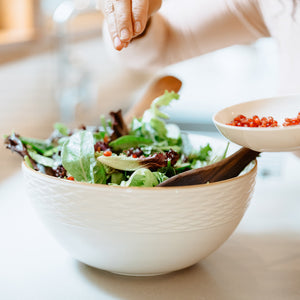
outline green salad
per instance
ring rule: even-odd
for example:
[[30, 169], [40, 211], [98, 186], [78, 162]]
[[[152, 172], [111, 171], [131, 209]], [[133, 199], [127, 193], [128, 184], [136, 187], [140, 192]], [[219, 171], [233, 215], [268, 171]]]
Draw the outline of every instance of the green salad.
[[179, 95], [174, 92], [167, 92], [154, 100], [149, 109], [145, 111], [142, 118], [134, 118], [130, 125], [125, 124], [121, 110], [110, 113], [110, 118], [101, 117], [99, 126], [90, 127], [82, 125], [76, 129], [69, 129], [64, 124], [58, 123], [54, 124], [54, 130], [48, 139], [43, 140], [25, 137], [15, 133], [5, 136], [5, 144], [7, 148], [21, 155], [28, 166], [40, 172], [53, 176], [65, 179], [96, 184], [102, 184], [124, 186], [153, 187], [167, 179], [179, 173], [206, 165], [226, 157], [226, 148], [223, 156], [212, 157], [212, 150], [209, 144], [203, 146], [198, 149], [193, 149], [186, 134], [180, 131], [177, 125], [167, 123], [168, 115], [163, 112], [162, 108], [167, 106], [174, 100], [179, 100]]

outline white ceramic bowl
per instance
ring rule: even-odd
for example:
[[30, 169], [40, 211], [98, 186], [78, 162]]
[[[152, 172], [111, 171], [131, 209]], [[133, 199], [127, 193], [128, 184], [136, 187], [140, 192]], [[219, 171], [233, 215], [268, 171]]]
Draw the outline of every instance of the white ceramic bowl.
[[238, 177], [225, 181], [203, 185], [184, 187], [144, 188], [127, 188], [121, 187], [80, 183], [60, 179], [42, 174], [31, 169], [24, 164], [22, 168], [24, 173], [26, 186], [34, 206], [43, 222], [60, 244], [76, 259], [88, 265], [115, 273], [140, 276], [155, 275], [178, 270], [193, 265], [214, 251], [231, 235], [243, 216], [247, 207], [253, 191], [257, 169], [255, 163], [248, 171]]
[[241, 146], [243, 146], [259, 152], [279, 152], [300, 150], [300, 125], [284, 127], [264, 128], [257, 128], [239, 127], [227, 125], [226, 124], [232, 121], [237, 116], [242, 114], [249, 118], [255, 115], [262, 117], [273, 116], [278, 122], [281, 125], [286, 117], [295, 118], [300, 110], [300, 95], [292, 95], [288, 96], [284, 96], [250, 101], [234, 105], [221, 110], [213, 116], [213, 120], [220, 133], [231, 141]]

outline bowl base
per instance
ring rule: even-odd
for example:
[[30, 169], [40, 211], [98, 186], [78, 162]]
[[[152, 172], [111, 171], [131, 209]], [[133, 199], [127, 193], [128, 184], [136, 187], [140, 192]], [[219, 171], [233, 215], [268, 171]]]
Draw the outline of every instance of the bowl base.
[[120, 272], [116, 272], [110, 271], [111, 273], [123, 276], [140, 277], [149, 277], [162, 275], [170, 273], [171, 272], [167, 272], [151, 273], [132, 273]]

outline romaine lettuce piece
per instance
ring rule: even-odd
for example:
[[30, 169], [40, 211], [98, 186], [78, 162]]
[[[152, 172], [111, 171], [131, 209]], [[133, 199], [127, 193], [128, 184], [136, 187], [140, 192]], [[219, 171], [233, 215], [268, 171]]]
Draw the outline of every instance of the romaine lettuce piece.
[[53, 168], [54, 169], [58, 167], [58, 165], [55, 160], [49, 157], [38, 154], [36, 151], [28, 149], [28, 152], [30, 156], [35, 162], [44, 166]]

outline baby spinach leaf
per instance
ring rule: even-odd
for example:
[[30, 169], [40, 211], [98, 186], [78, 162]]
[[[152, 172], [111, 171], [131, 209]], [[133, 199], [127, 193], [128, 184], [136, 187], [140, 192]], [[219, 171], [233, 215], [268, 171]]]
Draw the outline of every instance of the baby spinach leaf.
[[159, 168], [158, 170], [159, 172], [164, 174], [168, 177], [171, 177], [175, 175], [176, 173], [175, 168], [171, 165], [171, 161], [170, 160], [167, 162], [167, 166], [165, 167]]
[[111, 146], [114, 151], [122, 151], [133, 147], [134, 148], [144, 145], [149, 145], [153, 143], [154, 142], [150, 139], [147, 139], [143, 137], [131, 136], [132, 135], [127, 135], [118, 138], [110, 143], [109, 144], [110, 148]]
[[[74, 134], [63, 144], [62, 149], [62, 164], [69, 174], [75, 178], [75, 180], [80, 181], [94, 183], [94, 167], [96, 163], [94, 152], [94, 144], [93, 134], [88, 131], [79, 131]], [[96, 173], [98, 175], [98, 169]]]
[[119, 185], [122, 181], [123, 180], [125, 179], [125, 175], [123, 173], [119, 172], [113, 172], [111, 175], [111, 182], [112, 184], [116, 184]]
[[106, 184], [106, 172], [104, 167], [102, 163], [98, 161], [97, 161], [93, 169], [93, 183], [102, 184]]

